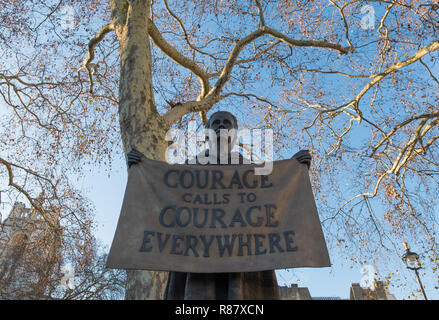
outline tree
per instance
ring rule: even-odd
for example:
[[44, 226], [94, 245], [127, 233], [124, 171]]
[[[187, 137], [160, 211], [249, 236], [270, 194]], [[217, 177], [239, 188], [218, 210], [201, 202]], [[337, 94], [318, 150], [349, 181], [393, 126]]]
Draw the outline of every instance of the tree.
[[[15, 203], [11, 213], [1, 225], [0, 236], [0, 298], [5, 299], [115, 299], [123, 297], [125, 281], [125, 276], [122, 271], [105, 269], [106, 255], [91, 235], [87, 238], [76, 230], [76, 236], [72, 236], [73, 228], [65, 224], [64, 219], [60, 219], [59, 211], [44, 212], [44, 220], [37, 210], [27, 208], [21, 203]], [[41, 201], [45, 198], [40, 195], [37, 200]]]
[[[22, 226], [23, 236], [9, 240], [7, 234], [1, 247], [6, 255], [0, 271], [1, 296], [21, 298], [58, 299], [104, 298], [123, 294], [124, 275], [119, 272], [105, 269], [105, 258], [93, 235], [95, 226], [92, 205], [73, 187], [71, 174], [80, 164], [74, 162], [81, 157], [84, 143], [82, 137], [90, 137], [92, 131], [84, 114], [87, 110], [69, 112], [77, 100], [89, 104], [89, 99], [82, 100], [75, 90], [81, 87], [81, 81], [74, 81], [64, 74], [57, 76], [59, 61], [48, 52], [52, 50], [63, 50], [62, 46], [56, 47], [57, 42], [47, 38], [48, 30], [43, 24], [56, 12], [50, 13], [39, 21], [38, 11], [47, 9], [49, 4], [39, 1], [25, 3], [20, 1], [1, 1], [0, 14], [4, 23], [1, 27], [0, 95], [1, 102], [0, 115], [2, 123], [0, 166], [0, 192], [3, 210], [6, 202], [6, 209], [19, 200], [31, 206], [31, 215], [38, 224], [28, 223]], [[68, 263], [75, 270], [77, 285], [75, 289], [63, 290], [60, 286], [65, 275], [62, 266]], [[38, 237], [31, 239], [26, 235], [34, 232], [37, 227]], [[63, 9], [60, 1], [55, 9]], [[14, 265], [19, 267], [20, 272], [15, 272]], [[20, 250], [8, 251], [11, 246]], [[96, 137], [104, 136], [101, 131]], [[39, 22], [32, 21], [34, 16]], [[86, 122], [87, 129], [82, 128]]]
[[[134, 147], [152, 159], [163, 160], [167, 144], [165, 133], [172, 127], [184, 127], [186, 121], [200, 115], [200, 122], [206, 122], [206, 113], [213, 108], [231, 109], [230, 104], [240, 105], [232, 110], [248, 121], [247, 125], [275, 129], [276, 150], [280, 156], [292, 146], [311, 149], [314, 157], [311, 173], [322, 221], [331, 244], [341, 247], [355, 262], [391, 255], [399, 259], [403, 239], [422, 249], [434, 273], [439, 260], [435, 233], [437, 229], [435, 211], [437, 189], [438, 87], [437, 69], [438, 37], [437, 4], [427, 5], [421, 1], [261, 1], [220, 1], [216, 0], [188, 1], [113, 0], [108, 3], [100, 1], [30, 1], [25, 3], [9, 0], [0, 2], [2, 16], [8, 23], [0, 27], [3, 55], [0, 77], [0, 93], [9, 110], [4, 117], [11, 125], [1, 143], [9, 148], [0, 160], [11, 178], [11, 168], [40, 181], [46, 180], [57, 188], [68, 185], [68, 178], [58, 171], [79, 170], [84, 162], [111, 163], [120, 141], [125, 154]], [[128, 272], [127, 298], [160, 298], [167, 274], [142, 271]], [[26, 195], [27, 189], [12, 179], [10, 184], [15, 191]]]

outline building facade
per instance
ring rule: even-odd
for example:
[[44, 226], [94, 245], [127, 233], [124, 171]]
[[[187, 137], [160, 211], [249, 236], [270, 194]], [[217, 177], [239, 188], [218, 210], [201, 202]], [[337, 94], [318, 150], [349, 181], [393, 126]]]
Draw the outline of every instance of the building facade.
[[[50, 279], [59, 267], [60, 259], [61, 235], [59, 225], [54, 213], [44, 219], [34, 209], [26, 208], [23, 203], [15, 202], [9, 216], [0, 225], [0, 298], [6, 299], [11, 298], [33, 298], [42, 299], [51, 283]], [[49, 225], [47, 218], [52, 224]]]
[[[374, 289], [366, 288], [361, 287], [359, 283], [352, 283], [349, 290], [349, 301], [350, 300], [396, 300], [395, 296], [390, 293], [388, 289], [387, 283], [383, 281], [375, 281]], [[312, 297], [307, 287], [300, 287], [296, 284], [292, 284], [291, 286], [285, 286], [279, 287], [280, 292], [280, 296], [282, 300], [348, 300], [348, 299], [343, 299], [339, 297]]]

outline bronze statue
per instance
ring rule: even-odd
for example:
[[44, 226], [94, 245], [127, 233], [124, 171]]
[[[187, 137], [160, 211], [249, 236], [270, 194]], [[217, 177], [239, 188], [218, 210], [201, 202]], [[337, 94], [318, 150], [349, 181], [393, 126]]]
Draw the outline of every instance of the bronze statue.
[[[200, 273], [170, 272], [165, 292], [164, 299], [169, 300], [178, 299], [192, 300], [190, 299], [211, 300], [218, 300], [225, 299], [229, 300], [258, 299], [279, 299], [279, 291], [276, 277], [274, 269], [265, 271], [232, 273]], [[220, 143], [220, 130], [225, 129], [229, 130], [238, 128], [237, 119], [231, 113], [224, 111], [220, 111], [213, 114], [208, 121], [206, 128], [214, 130], [217, 137], [216, 149], [217, 163], [220, 164], [220, 154], [227, 152], [228, 156], [228, 160], [227, 164], [231, 164], [231, 151], [236, 139], [236, 135], [229, 138], [226, 145]], [[307, 150], [301, 150], [292, 157], [310, 167], [312, 157]], [[128, 154], [128, 166], [139, 163], [144, 155], [133, 148]], [[209, 141], [210, 149], [215, 148], [215, 144]], [[239, 154], [239, 163], [242, 164], [244, 158]], [[205, 151], [205, 156], [209, 156], [209, 149]]]

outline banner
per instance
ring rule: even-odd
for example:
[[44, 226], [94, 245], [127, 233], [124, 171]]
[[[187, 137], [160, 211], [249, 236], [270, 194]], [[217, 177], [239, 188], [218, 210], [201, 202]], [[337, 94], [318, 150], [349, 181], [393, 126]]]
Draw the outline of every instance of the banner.
[[253, 164], [233, 165], [172, 165], [142, 157], [142, 161], [129, 169], [128, 180], [120, 216], [106, 266], [117, 269], [138, 269], [205, 273], [228, 272], [244, 272], [301, 267], [330, 267], [330, 261], [310, 183], [307, 166], [294, 159], [275, 161], [270, 175], [255, 175], [254, 170], [257, 166]]

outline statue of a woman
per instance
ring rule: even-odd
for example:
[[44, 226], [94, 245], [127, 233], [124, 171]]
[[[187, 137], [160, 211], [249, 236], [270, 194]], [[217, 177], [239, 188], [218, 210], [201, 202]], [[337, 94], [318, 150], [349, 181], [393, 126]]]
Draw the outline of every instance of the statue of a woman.
[[[165, 292], [164, 299], [169, 300], [177, 299], [182, 300], [191, 300], [195, 299], [204, 300], [240, 300], [253, 299], [257, 300], [264, 299], [279, 300], [279, 290], [274, 269], [265, 271], [230, 273], [200, 273], [170, 272]], [[238, 129], [237, 120], [230, 112], [220, 111], [213, 114], [210, 118], [206, 127], [213, 130], [217, 137], [217, 141], [216, 146], [217, 164], [221, 164], [220, 157], [221, 153], [227, 152], [228, 156], [227, 164], [231, 164], [231, 151], [236, 139], [236, 135], [229, 139], [226, 146], [220, 143], [220, 129]], [[309, 169], [311, 161], [311, 156], [307, 150], [301, 150], [292, 157], [296, 158], [299, 162], [307, 164]], [[128, 153], [128, 166], [138, 163], [144, 155], [134, 149]], [[243, 157], [239, 154], [240, 165], [243, 163]], [[205, 150], [205, 156], [209, 156], [209, 150]], [[209, 142], [211, 149], [214, 145], [210, 140]]]

